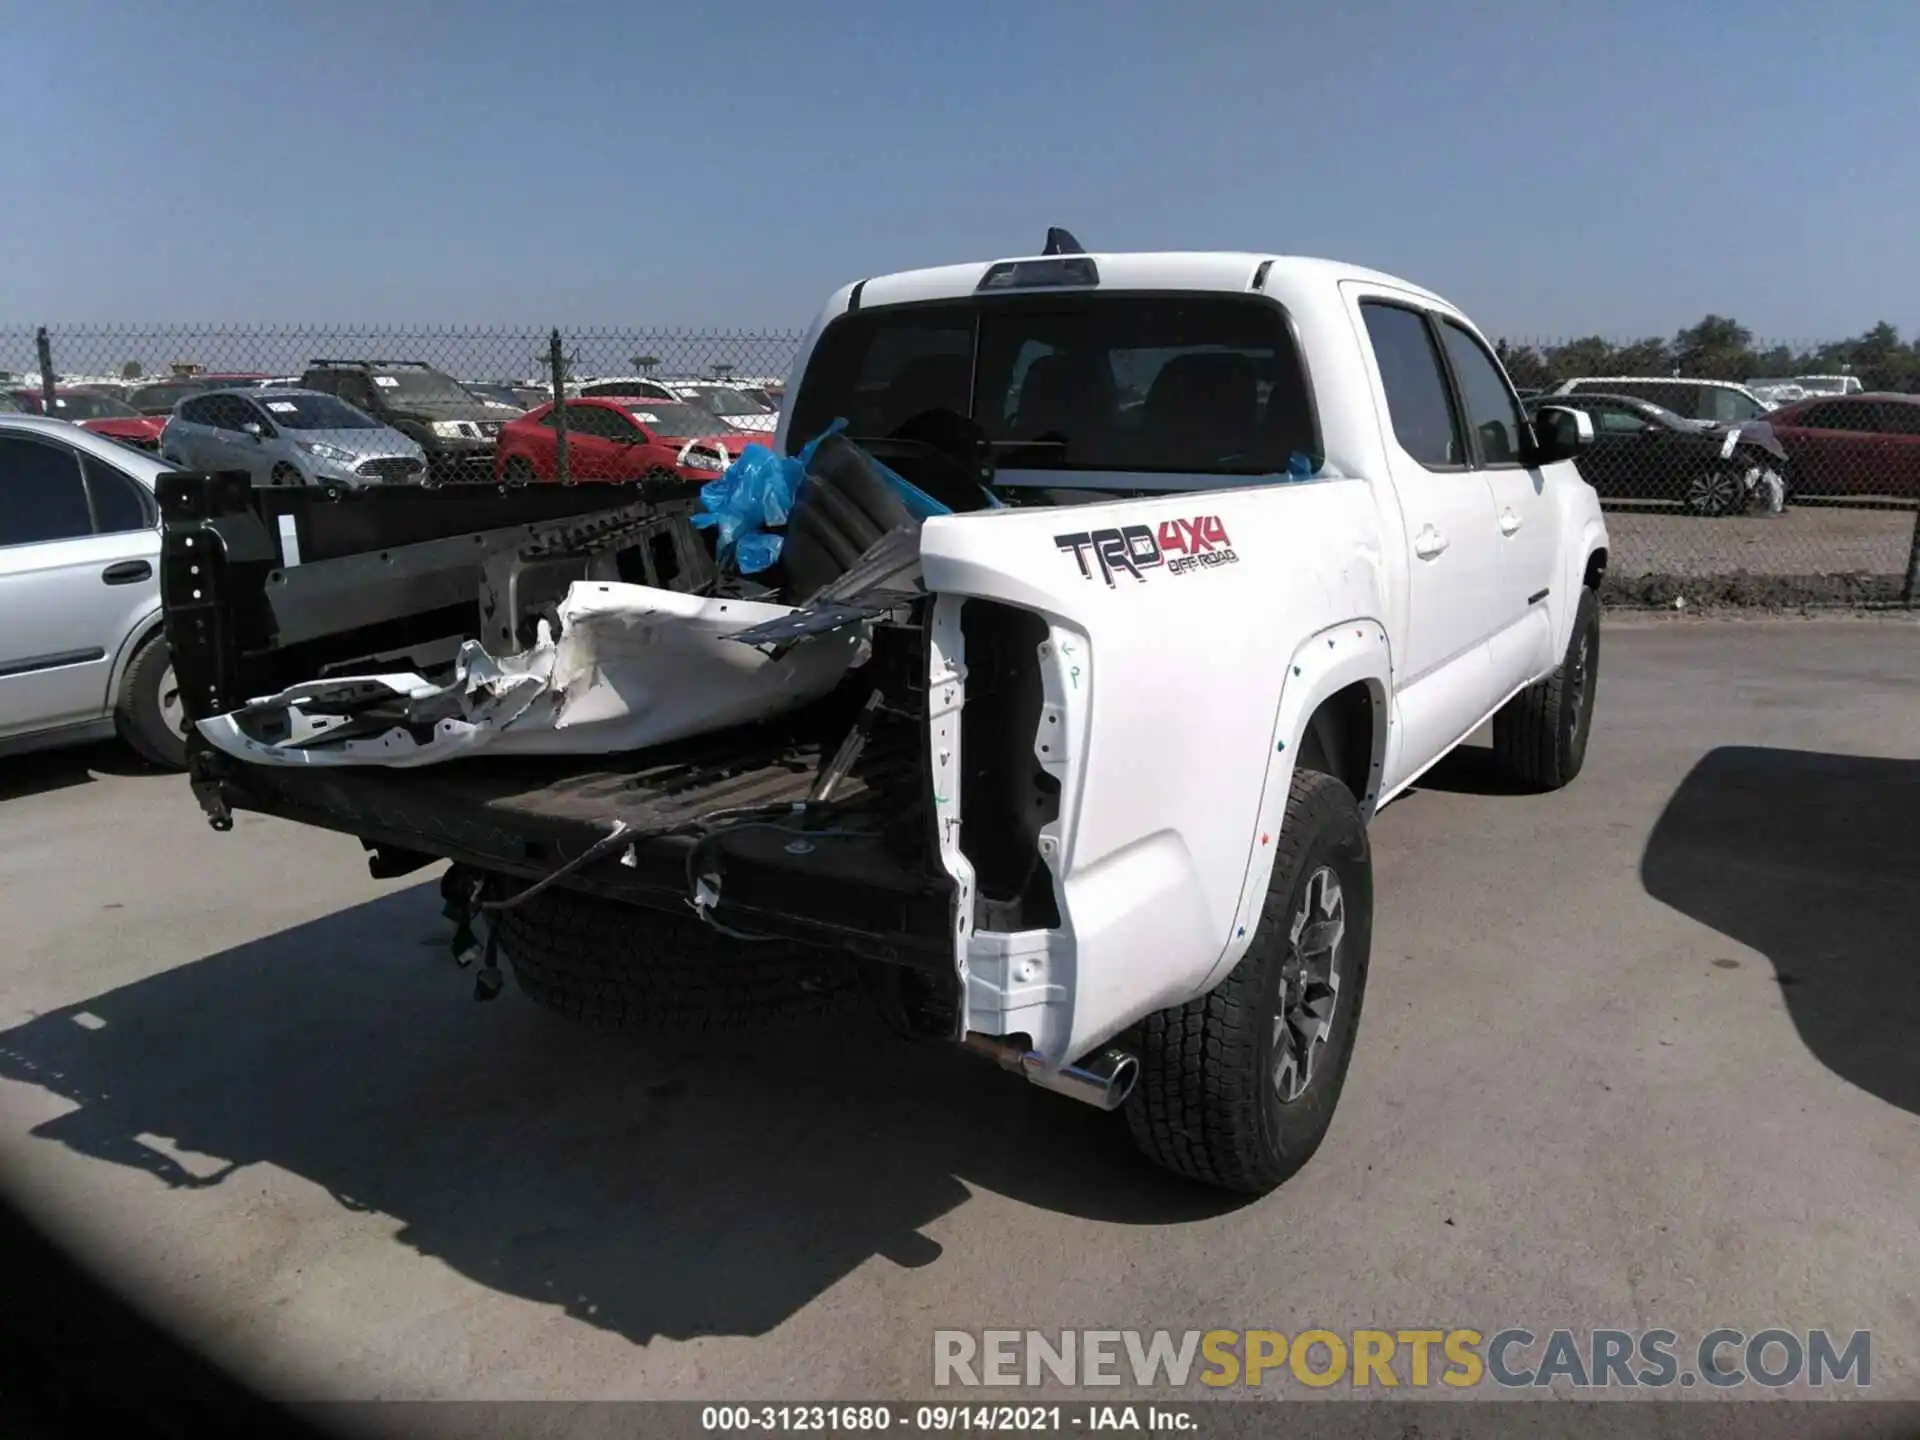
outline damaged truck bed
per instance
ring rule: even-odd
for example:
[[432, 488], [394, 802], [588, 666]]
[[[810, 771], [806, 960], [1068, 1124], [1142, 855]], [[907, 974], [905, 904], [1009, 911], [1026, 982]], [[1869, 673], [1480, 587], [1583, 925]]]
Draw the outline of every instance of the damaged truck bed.
[[[486, 873], [546, 881], [562, 871], [573, 888], [683, 913], [691, 894], [707, 894], [714, 922], [950, 971], [952, 882], [937, 861], [928, 806], [920, 628], [841, 609], [823, 625], [795, 607], [715, 590], [712, 560], [690, 523], [691, 496], [646, 495], [628, 487], [406, 494], [371, 490], [324, 502], [295, 491], [253, 491], [224, 477], [177, 475], [162, 486], [168, 525], [164, 565], [175, 666], [200, 722], [190, 761], [194, 793], [219, 827], [244, 808], [361, 837], [377, 875], [399, 875], [444, 857]], [[413, 540], [372, 552], [354, 549], [370, 534]], [[795, 616], [800, 620], [756, 641], [756, 628]], [[839, 685], [857, 659], [861, 686]]]

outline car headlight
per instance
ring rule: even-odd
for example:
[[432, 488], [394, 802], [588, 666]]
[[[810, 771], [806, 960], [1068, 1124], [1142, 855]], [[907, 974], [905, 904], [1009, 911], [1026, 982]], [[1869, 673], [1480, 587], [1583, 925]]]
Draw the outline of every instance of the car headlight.
[[321, 441], [296, 441], [297, 448], [319, 460], [330, 463], [342, 465], [351, 465], [355, 459], [354, 453], [342, 447]]
[[470, 423], [452, 420], [432, 421], [429, 427], [435, 436], [443, 438], [462, 438], [467, 436]]
[[684, 467], [698, 470], [719, 472], [729, 468], [730, 460], [727, 456], [703, 449], [689, 449], [683, 453], [678, 462]]

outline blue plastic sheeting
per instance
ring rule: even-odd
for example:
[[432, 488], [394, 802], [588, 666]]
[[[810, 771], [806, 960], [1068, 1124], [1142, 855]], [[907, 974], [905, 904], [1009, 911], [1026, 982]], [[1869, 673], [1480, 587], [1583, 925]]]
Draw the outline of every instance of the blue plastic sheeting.
[[[731, 564], [742, 574], [755, 574], [771, 567], [778, 561], [784, 537], [770, 531], [786, 523], [818, 446], [845, 428], [846, 419], [839, 419], [792, 456], [782, 456], [760, 443], [749, 444], [722, 475], [701, 488], [701, 512], [692, 517], [694, 527], [718, 529], [716, 552], [722, 567]], [[909, 511], [918, 519], [953, 512], [947, 507], [871, 456], [866, 457], [877, 472], [897, 490]]]
[[690, 520], [696, 528], [718, 528], [716, 552], [722, 566], [732, 562], [742, 574], [753, 574], [771, 567], [778, 560], [782, 537], [767, 533], [765, 527], [784, 525], [817, 446], [846, 426], [842, 418], [792, 456], [782, 456], [758, 442], [747, 445], [732, 465], [718, 478], [702, 487], [699, 500], [704, 509]]

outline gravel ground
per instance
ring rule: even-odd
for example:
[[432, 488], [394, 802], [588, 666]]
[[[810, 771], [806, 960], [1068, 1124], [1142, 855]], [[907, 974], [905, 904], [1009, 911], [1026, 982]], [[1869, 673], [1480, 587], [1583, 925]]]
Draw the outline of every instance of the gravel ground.
[[1845, 509], [1795, 505], [1777, 516], [1751, 515], [1708, 520], [1683, 515], [1610, 510], [1606, 517], [1613, 543], [1609, 574], [1619, 582], [1657, 576], [1688, 580], [1744, 574], [1761, 577], [1809, 577], [1857, 574], [1896, 582], [1905, 572], [1914, 524], [1912, 510]]

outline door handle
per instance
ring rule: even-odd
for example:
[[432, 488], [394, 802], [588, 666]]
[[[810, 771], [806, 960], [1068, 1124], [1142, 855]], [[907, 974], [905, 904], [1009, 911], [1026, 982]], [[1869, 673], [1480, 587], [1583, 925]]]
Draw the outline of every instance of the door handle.
[[1417, 535], [1414, 542], [1414, 549], [1416, 556], [1422, 559], [1434, 559], [1446, 549], [1449, 542], [1436, 528], [1428, 524]]
[[1508, 507], [1501, 512], [1498, 523], [1502, 535], [1510, 536], [1517, 532], [1522, 524], [1522, 519]]
[[109, 565], [102, 573], [102, 581], [109, 585], [120, 585], [140, 582], [150, 578], [154, 573], [151, 564], [145, 560], [128, 560]]

